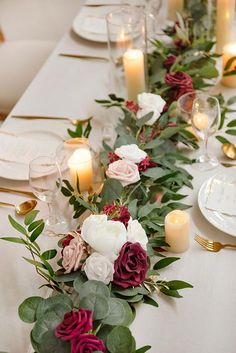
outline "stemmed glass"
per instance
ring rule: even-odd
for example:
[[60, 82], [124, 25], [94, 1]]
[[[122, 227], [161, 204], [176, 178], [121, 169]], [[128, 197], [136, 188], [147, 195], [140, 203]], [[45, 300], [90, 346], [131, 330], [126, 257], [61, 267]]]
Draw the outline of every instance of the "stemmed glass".
[[29, 167], [29, 182], [33, 192], [38, 199], [47, 203], [49, 210], [49, 214], [45, 222], [46, 226], [46, 231], [56, 231], [61, 229], [58, 226], [65, 224], [65, 220], [57, 213], [55, 205], [56, 199], [61, 187], [61, 176], [59, 168], [56, 162], [52, 157], [46, 156], [39, 156], [30, 162]]
[[203, 154], [199, 156], [196, 160], [195, 166], [200, 170], [209, 170], [218, 166], [218, 159], [214, 156], [209, 156], [208, 151], [208, 141], [209, 137], [213, 135], [217, 130], [219, 125], [220, 119], [220, 107], [218, 99], [212, 96], [204, 94], [200, 94], [193, 100], [192, 110], [192, 114], [191, 119], [193, 128], [195, 129], [200, 137], [203, 141]]

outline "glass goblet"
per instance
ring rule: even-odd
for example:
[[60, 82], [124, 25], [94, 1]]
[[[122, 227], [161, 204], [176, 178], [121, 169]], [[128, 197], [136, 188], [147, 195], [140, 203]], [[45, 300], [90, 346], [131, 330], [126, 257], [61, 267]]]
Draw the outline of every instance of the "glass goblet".
[[46, 156], [39, 156], [31, 161], [29, 165], [29, 183], [31, 187], [33, 192], [38, 199], [47, 203], [49, 211], [49, 214], [45, 222], [46, 230], [51, 231], [58, 230], [60, 229], [54, 226], [59, 226], [65, 223], [64, 219], [59, 216], [56, 210], [55, 204], [57, 196], [60, 190], [61, 186], [61, 176], [59, 168], [56, 162], [52, 157]]
[[217, 130], [219, 125], [220, 119], [220, 107], [218, 99], [212, 96], [204, 94], [199, 94], [193, 102], [192, 109], [192, 114], [191, 119], [193, 128], [196, 130], [203, 142], [203, 154], [199, 156], [196, 160], [195, 167], [202, 171], [209, 170], [218, 166], [218, 159], [214, 156], [209, 156], [208, 151], [208, 141], [209, 137], [213, 135]]

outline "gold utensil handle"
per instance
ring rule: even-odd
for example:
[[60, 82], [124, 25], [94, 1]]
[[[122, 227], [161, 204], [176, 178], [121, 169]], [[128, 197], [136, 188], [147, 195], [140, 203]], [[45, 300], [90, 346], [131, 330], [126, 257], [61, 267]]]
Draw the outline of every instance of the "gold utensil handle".
[[110, 60], [106, 57], [98, 56], [78, 54], [72, 54], [60, 53], [59, 56], [73, 58], [81, 59], [96, 60], [102, 60], [107, 62], [108, 61]]
[[15, 207], [15, 205], [10, 203], [2, 202], [0, 202], [0, 206], [8, 206]]
[[223, 244], [224, 247], [227, 247], [236, 248], [236, 245], [234, 244]]
[[236, 164], [228, 163], [221, 163], [221, 165], [227, 168], [232, 167], [236, 167]]
[[66, 121], [70, 120], [69, 118], [65, 117], [56, 117], [48, 116], [26, 115], [11, 115], [11, 118], [22, 119], [28, 119], [35, 120], [39, 119], [46, 120], [68, 120]]
[[12, 189], [0, 187], [0, 192], [13, 193], [17, 194], [24, 195], [32, 197], [36, 198], [35, 197], [35, 196], [32, 192], [28, 191], [19, 190], [15, 189]]

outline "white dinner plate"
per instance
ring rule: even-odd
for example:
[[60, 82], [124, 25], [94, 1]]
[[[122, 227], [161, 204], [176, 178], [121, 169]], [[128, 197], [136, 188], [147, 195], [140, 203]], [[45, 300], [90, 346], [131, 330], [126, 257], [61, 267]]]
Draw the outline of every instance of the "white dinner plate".
[[232, 181], [236, 182], [236, 176], [235, 171], [228, 170], [223, 174], [218, 174], [205, 181], [201, 187], [198, 194], [198, 204], [201, 212], [206, 219], [214, 226], [218, 229], [232, 236], [236, 236], [236, 216], [231, 216], [215, 211], [208, 209], [205, 207], [208, 195], [209, 194], [212, 181], [215, 178], [219, 179], [225, 182], [232, 182]]
[[[29, 168], [28, 164], [13, 162], [4, 161], [0, 160], [0, 177], [11, 180], [25, 181], [29, 180]], [[50, 140], [50, 149], [49, 153], [53, 156], [59, 144], [63, 141], [62, 137], [53, 132], [41, 130], [34, 131], [19, 132], [17, 136], [26, 137], [32, 140], [32, 144], [34, 140], [41, 141], [43, 145], [47, 144], [47, 141]]]
[[78, 35], [83, 38], [88, 40], [102, 43], [106, 43], [107, 41], [106, 19], [106, 15], [113, 10], [117, 8], [116, 6], [104, 6], [96, 8], [82, 8], [81, 12], [78, 15], [74, 20], [72, 26], [73, 31]]
[[[74, 20], [72, 24], [72, 28], [75, 33], [81, 37], [88, 40], [102, 43], [106, 43], [108, 39], [107, 36], [107, 32], [106, 15], [112, 11], [119, 9], [119, 6], [115, 5], [114, 6], [110, 6], [88, 7], [84, 7]], [[139, 34], [138, 30], [130, 33], [130, 38], [136, 38]], [[119, 33], [114, 32], [114, 41], [117, 41], [117, 36]]]

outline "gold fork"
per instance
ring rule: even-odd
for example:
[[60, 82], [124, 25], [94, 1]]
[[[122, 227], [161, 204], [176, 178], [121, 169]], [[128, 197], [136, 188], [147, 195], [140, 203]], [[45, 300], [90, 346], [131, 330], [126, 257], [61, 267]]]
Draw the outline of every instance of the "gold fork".
[[222, 249], [226, 247], [235, 248], [236, 248], [236, 245], [234, 244], [227, 244], [229, 243], [224, 244], [210, 240], [204, 238], [198, 235], [196, 235], [194, 239], [204, 248], [209, 251], [214, 252], [218, 252]]

